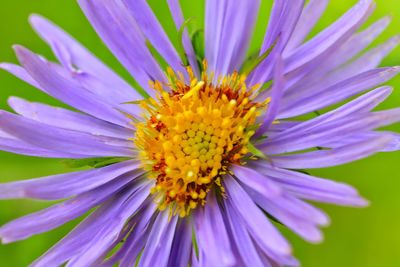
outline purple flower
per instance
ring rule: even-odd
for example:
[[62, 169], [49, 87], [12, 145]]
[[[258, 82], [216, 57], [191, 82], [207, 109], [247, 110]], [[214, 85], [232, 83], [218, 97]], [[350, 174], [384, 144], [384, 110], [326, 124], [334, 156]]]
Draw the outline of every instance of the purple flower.
[[[145, 0], [79, 0], [80, 5], [101, 38], [136, 80], [136, 89], [141, 88], [143, 96], [70, 36], [42, 17], [33, 14], [30, 21], [35, 30], [51, 47], [58, 61], [51, 62], [21, 46], [14, 47], [21, 66], [5, 63], [0, 65], [4, 69], [49, 95], [67, 104], [76, 111], [30, 102], [14, 97], [8, 101], [15, 114], [0, 110], [0, 149], [14, 153], [40, 157], [71, 159], [70, 164], [93, 167], [87, 170], [0, 185], [0, 199], [30, 199], [63, 201], [46, 209], [15, 220], [0, 228], [2, 243], [14, 242], [48, 231], [89, 213], [79, 225], [35, 262], [31, 266], [105, 266], [136, 266], [216, 266], [298, 266], [290, 246], [273, 224], [280, 223], [310, 242], [321, 242], [322, 236], [319, 227], [329, 224], [329, 219], [322, 211], [308, 204], [309, 200], [347, 206], [363, 207], [368, 204], [352, 186], [312, 176], [304, 170], [338, 165], [361, 159], [381, 151], [400, 150], [400, 135], [375, 129], [400, 121], [400, 109], [373, 111], [393, 91], [389, 86], [378, 87], [396, 75], [400, 69], [396, 67], [378, 68], [379, 62], [400, 42], [397, 36], [366, 52], [362, 52], [389, 25], [389, 18], [384, 18], [362, 31], [358, 31], [373, 10], [375, 4], [370, 0], [362, 0], [334, 23], [310, 40], [305, 40], [327, 5], [328, 0], [310, 0], [307, 5], [301, 0], [275, 0], [263, 44], [255, 57], [245, 58], [260, 5], [260, 0], [238, 1], [207, 1], [205, 10], [204, 57], [189, 35], [178, 0], [167, 0], [179, 35], [180, 50], [174, 47]], [[300, 120], [299, 116], [338, 105], [307, 120]], [[170, 67], [163, 69], [152, 54], [155, 49]]]

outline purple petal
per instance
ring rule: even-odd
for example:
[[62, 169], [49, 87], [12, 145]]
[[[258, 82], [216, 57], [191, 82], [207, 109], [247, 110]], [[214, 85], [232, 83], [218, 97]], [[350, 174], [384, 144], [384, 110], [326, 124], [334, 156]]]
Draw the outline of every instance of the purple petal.
[[51, 46], [56, 56], [63, 65], [72, 72], [76, 71], [76, 68], [86, 73], [93, 75], [104, 83], [112, 86], [112, 91], [109, 86], [108, 90], [114, 94], [114, 98], [118, 98], [120, 96], [124, 98], [121, 102], [131, 101], [141, 98], [139, 94], [128, 84], [97, 58], [89, 51], [73, 38], [56, 25], [44, 18], [38, 15], [32, 15], [30, 18], [30, 22], [39, 35]]
[[[319, 116], [315, 118], [304, 122], [294, 123], [292, 128], [291, 125], [292, 124], [283, 122], [283, 126], [288, 127], [279, 132], [279, 138], [285, 138], [292, 137], [298, 132], [304, 132], [318, 126], [322, 124], [330, 121], [339, 119], [359, 113], [365, 113], [369, 112], [377, 106], [382, 102], [392, 93], [393, 89], [390, 87], [384, 86], [371, 91], [343, 105], [338, 108]], [[275, 138], [276, 133], [270, 138]]]
[[224, 75], [238, 69], [242, 63], [246, 54], [254, 27], [256, 16], [260, 2], [259, 0], [253, 0], [233, 2], [224, 0], [219, 1], [206, 1], [206, 8], [205, 36], [206, 52], [206, 57], [210, 67], [210, 71], [214, 71], [217, 75]]
[[8, 102], [15, 112], [27, 118], [52, 126], [56, 126], [65, 129], [88, 133], [95, 135], [100, 135], [124, 139], [126, 140], [133, 137], [134, 133], [132, 129], [127, 129], [98, 119], [84, 114], [57, 107], [53, 107], [45, 104], [30, 102], [17, 97], [11, 97]]
[[310, 0], [306, 6], [303, 10], [300, 18], [299, 19], [295, 29], [286, 47], [286, 51], [290, 51], [296, 48], [301, 45], [308, 35], [320, 18], [324, 12], [328, 4], [329, 0]]
[[364, 91], [388, 81], [399, 73], [400, 69], [399, 67], [392, 67], [388, 68], [382, 68], [368, 71], [338, 83], [328, 88], [313, 95], [298, 98], [297, 100], [289, 105], [283, 105], [280, 113], [278, 117], [279, 119], [298, 116], [304, 114], [326, 107], [344, 100]]
[[78, 154], [85, 155], [89, 157], [116, 156], [123, 156], [121, 157], [131, 156], [134, 154], [133, 149], [128, 141], [123, 144], [115, 143], [115, 139], [108, 137], [95, 136], [90, 134], [68, 130], [44, 124], [10, 113], [4, 111], [0, 111], [1, 129], [13, 136], [26, 142], [46, 149], [74, 154]]
[[322, 54], [339, 44], [346, 39], [362, 24], [372, 11], [374, 9], [374, 5], [371, 0], [363, 0], [358, 3], [338, 20], [315, 37], [300, 47], [293, 51], [293, 54], [288, 59], [286, 69], [289, 72], [296, 69], [313, 60]]
[[21, 63], [34, 79], [44, 88], [46, 92], [52, 96], [77, 109], [101, 119], [126, 127], [130, 126], [127, 118], [102, 99], [90, 92], [80, 86], [75, 80], [71, 78], [70, 74], [65, 72], [56, 66], [44, 60], [27, 49], [18, 46], [14, 48]]
[[[200, 73], [197, 60], [196, 54], [193, 47], [191, 40], [188, 33], [187, 29], [185, 29], [183, 33], [182, 40], [181, 40], [190, 64], [193, 70], [197, 77], [200, 77]], [[176, 26], [177, 30], [180, 30], [184, 23], [184, 18], [181, 7], [180, 6], [179, 0], [167, 0], [174, 22]]]
[[350, 137], [355, 133], [368, 131], [400, 121], [400, 108], [399, 110], [385, 111], [367, 114], [348, 116], [342, 119], [337, 119], [323, 123], [318, 126], [313, 127], [311, 130], [302, 131], [300, 130], [286, 136], [283, 134], [280, 136], [272, 137], [263, 144], [258, 146], [258, 148], [269, 155], [287, 153], [317, 147], [323, 146], [328, 140], [333, 141], [347, 138], [349, 135]]
[[170, 267], [187, 267], [190, 260], [191, 253], [192, 249], [192, 223], [188, 220], [181, 220], [177, 228], [174, 240], [172, 247], [168, 265]]
[[210, 192], [207, 201], [207, 205], [205, 205], [204, 209], [198, 209], [194, 216], [196, 238], [199, 252], [199, 266], [235, 266], [235, 260], [229, 240], [219, 205], [214, 192]]
[[268, 106], [267, 110], [260, 127], [257, 131], [255, 136], [258, 137], [265, 133], [275, 119], [278, 113], [281, 102], [283, 96], [283, 92], [285, 80], [283, 74], [283, 60], [279, 54], [276, 58], [276, 63], [274, 77], [273, 86], [269, 92], [271, 100], [270, 104]]
[[39, 84], [38, 84], [26, 70], [20, 66], [10, 63], [0, 63], [0, 68], [10, 73], [21, 80], [43, 91], [46, 91], [42, 89], [41, 88]]
[[119, 177], [113, 181], [66, 201], [35, 213], [25, 216], [8, 223], [0, 228], [0, 235], [3, 243], [8, 243], [29, 238], [29, 237], [40, 233], [49, 231], [66, 223], [82, 215], [94, 207], [100, 204], [130, 182], [142, 174], [142, 172], [137, 172], [135, 173], [129, 173]]
[[179, 71], [185, 74], [185, 69], [178, 54], [153, 12], [150, 7], [145, 0], [122, 0], [127, 8], [136, 21], [139, 27], [147, 38], [163, 57], [166, 61], [175, 71]]
[[149, 184], [139, 189], [135, 188], [127, 191], [114, 199], [110, 200], [99, 208], [91, 215], [41, 257], [32, 264], [33, 267], [52, 266], [57, 266], [62, 264], [70, 259], [73, 259], [69, 266], [77, 264], [80, 266], [88, 266], [91, 262], [96, 261], [99, 254], [103, 253], [103, 249], [108, 247], [119, 234], [126, 221], [137, 209], [142, 203], [148, 195]]
[[232, 170], [235, 176], [244, 184], [249, 187], [254, 188], [257, 192], [266, 197], [270, 198], [274, 198], [278, 197], [283, 193], [281, 188], [276, 184], [270, 180], [265, 178], [265, 177], [253, 169], [237, 165], [233, 165]]
[[143, 266], [147, 267], [154, 266], [166, 266], [168, 262], [171, 251], [177, 223], [179, 217], [175, 216], [169, 218], [169, 212], [161, 212], [158, 216], [154, 224], [149, 236], [140, 261], [138, 266]]
[[380, 151], [388, 145], [394, 139], [390, 136], [382, 136], [351, 144], [347, 146], [329, 150], [323, 150], [283, 156], [274, 156], [270, 158], [273, 163], [276, 167], [291, 169], [299, 169], [318, 168], [335, 166], [344, 164], [350, 162], [356, 161], [374, 154]]
[[[281, 54], [285, 48], [299, 20], [305, 1], [303, 0], [294, 0], [292, 1], [275, 1], [272, 11], [267, 31], [261, 48], [260, 55], [264, 54], [277, 40], [276, 49], [276, 53]], [[253, 84], [264, 83], [268, 81], [272, 71], [272, 57], [270, 56], [261, 63], [251, 75], [248, 83]]]
[[240, 220], [240, 216], [238, 216], [227, 200], [225, 204], [225, 209], [226, 209], [225, 213], [229, 226], [231, 230], [231, 239], [233, 239], [237, 247], [238, 252], [242, 258], [242, 260], [248, 264], [248, 266], [261, 267], [265, 267], [265, 265], [261, 259], [254, 244], [248, 231], [245, 227], [245, 224]]
[[114, 210], [113, 215], [110, 211], [111, 216], [107, 218], [104, 224], [94, 236], [84, 245], [82, 250], [66, 265], [69, 267], [76, 266], [74, 267], [83, 266], [91, 266], [95, 263], [106, 253], [113, 249], [112, 245], [116, 242], [115, 241], [123, 230], [128, 219], [138, 210], [149, 195], [150, 185], [148, 184], [143, 186], [129, 196], [129, 198], [125, 199], [118, 210]]
[[262, 250], [268, 252], [273, 252], [281, 256], [287, 256], [291, 254], [291, 247], [278, 231], [265, 216], [262, 212], [256, 205], [250, 197], [236, 181], [231, 177], [227, 177], [223, 180], [227, 190], [228, 200], [235, 209], [235, 211], [239, 214], [241, 219], [245, 222], [248, 229], [252, 237]]
[[[146, 41], [139, 27], [122, 2], [118, 1], [96, 0], [79, 0], [78, 3], [97, 32], [102, 39], [114, 54], [133, 76], [144, 89], [149, 89], [149, 81], [153, 80], [164, 81], [164, 75], [160, 67], [149, 51], [146, 45]], [[150, 95], [154, 95], [154, 90], [147, 90]]]
[[29, 198], [47, 200], [56, 200], [71, 197], [91, 190], [109, 182], [121, 175], [137, 169], [140, 164], [132, 160], [114, 164], [106, 167], [57, 175], [34, 179], [0, 184], [0, 199], [14, 199]]

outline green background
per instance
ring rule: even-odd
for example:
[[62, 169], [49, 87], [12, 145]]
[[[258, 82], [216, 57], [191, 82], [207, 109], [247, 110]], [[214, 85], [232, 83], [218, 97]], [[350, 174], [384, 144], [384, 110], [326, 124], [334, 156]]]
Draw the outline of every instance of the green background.
[[[283, 230], [293, 244], [295, 253], [305, 267], [349, 266], [354, 267], [393, 267], [400, 266], [400, 176], [399, 172], [400, 152], [388, 154], [380, 154], [358, 162], [334, 168], [312, 171], [313, 174], [346, 182], [357, 187], [364, 196], [372, 201], [368, 209], [354, 209], [321, 205], [332, 218], [332, 225], [325, 230], [325, 242], [319, 245], [308, 244], [288, 231]], [[17, 62], [10, 47], [14, 44], [22, 44], [47, 57], [53, 58], [49, 49], [33, 32], [26, 21], [30, 13], [39, 13], [54, 21], [80, 40], [103, 60], [128, 79], [128, 75], [100, 41], [86, 20], [75, 1], [71, 0], [56, 1], [52, 0], [13, 0], [0, 3], [0, 61]], [[0, 247], [0, 266], [26, 266], [69, 231], [77, 222], [72, 222], [56, 230], [34, 237], [28, 240]], [[68, 171], [58, 160], [39, 159], [14, 155], [0, 151], [0, 181], [3, 182], [52, 174]], [[8, 109], [6, 101], [11, 94], [36, 101], [42, 101], [54, 104], [59, 103], [4, 72], [0, 72], [0, 108]], [[46, 207], [49, 203], [19, 200], [17, 201], [0, 201], [0, 224], [28, 213]], [[377, 9], [367, 24], [385, 15], [390, 15], [394, 18], [391, 26], [378, 40], [376, 44], [399, 32], [400, 26], [400, 8], [398, 0], [377, 0]], [[316, 33], [332, 22], [357, 1], [331, 1], [327, 11], [314, 31]], [[175, 44], [177, 39], [172, 20], [164, 0], [150, 1]], [[263, 1], [255, 36], [252, 46], [253, 51], [260, 44], [268, 17], [271, 1]], [[203, 23], [203, 1], [185, 1], [185, 14], [193, 18], [200, 28]], [[381, 108], [392, 108], [400, 105], [400, 78], [396, 78], [389, 83], [399, 88]], [[381, 65], [400, 65], [400, 49], [396, 49]], [[390, 128], [400, 132], [400, 126], [396, 125]]]

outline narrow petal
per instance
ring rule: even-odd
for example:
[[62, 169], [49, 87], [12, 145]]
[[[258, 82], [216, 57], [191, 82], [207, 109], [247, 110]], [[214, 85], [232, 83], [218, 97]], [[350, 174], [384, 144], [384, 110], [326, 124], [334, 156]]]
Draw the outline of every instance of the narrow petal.
[[106, 167], [57, 175], [50, 176], [28, 180], [0, 184], [0, 199], [14, 199], [29, 198], [47, 200], [56, 200], [71, 197], [91, 190], [109, 182], [121, 175], [137, 169], [141, 165], [137, 162], [131, 160], [114, 164]]
[[338, 20], [315, 37], [303, 45], [296, 49], [293, 53], [287, 60], [286, 70], [289, 72], [294, 70], [313, 60], [330, 49], [334, 48], [343, 41], [350, 37], [366, 19], [373, 10], [375, 6], [371, 0], [360, 0], [357, 4]]
[[235, 260], [229, 240], [219, 205], [213, 192], [210, 192], [207, 200], [207, 204], [204, 209], [200, 209], [196, 211], [194, 222], [195, 224], [195, 231], [199, 252], [199, 266], [235, 266]]
[[303, 78], [288, 89], [291, 93], [295, 93], [299, 90], [301, 91], [307, 88], [316, 86], [314, 84], [325, 85], [324, 80], [320, 77], [330, 76], [329, 74], [336, 69], [337, 69], [349, 62], [355, 57], [357, 56], [365, 49], [386, 29], [390, 22], [390, 17], [385, 17], [362, 31], [355, 34], [344, 43], [335, 53], [331, 53], [327, 59], [319, 64], [318, 63], [318, 68], [314, 68], [312, 72], [310, 72]]
[[[182, 40], [181, 39], [184, 49], [185, 49], [185, 53], [192, 68], [197, 77], [200, 77], [200, 73], [196, 54], [193, 47], [192, 42], [189, 36], [187, 29], [185, 29], [183, 33]], [[185, 22], [181, 7], [179, 1], [180, 0], [167, 0], [174, 22], [176, 26], [177, 30], [180, 30], [182, 26], [183, 26]]]
[[56, 66], [44, 60], [27, 49], [17, 46], [15, 49], [19, 60], [24, 67], [29, 73], [41, 86], [47, 93], [54, 97], [75, 108], [93, 116], [128, 128], [129, 124], [127, 118], [102, 99], [83, 88], [66, 73], [56, 68]]
[[357, 94], [379, 85], [389, 80], [398, 74], [400, 70], [400, 67], [390, 67], [388, 68], [380, 68], [365, 72], [338, 83], [322, 91], [310, 96], [306, 96], [303, 98], [299, 98], [289, 106], [283, 106], [278, 118], [286, 118], [293, 117], [308, 113], [331, 105], [347, 99]]
[[140, 29], [151, 43], [158, 51], [163, 57], [166, 61], [175, 71], [179, 71], [185, 74], [185, 69], [178, 54], [172, 44], [153, 12], [148, 4], [145, 0], [122, 0], [127, 8], [136, 21]]
[[392, 50], [398, 46], [400, 42], [400, 36], [395, 36], [377, 47], [365, 53], [351, 62], [344, 65], [329, 73], [320, 75], [312, 84], [305, 82], [306, 85], [295, 86], [292, 91], [285, 95], [285, 105], [288, 106], [292, 105], [297, 99], [315, 95], [320, 92], [327, 90], [331, 86], [341, 81], [345, 80], [362, 73], [377, 68], [381, 62]]
[[8, 243], [29, 238], [29, 237], [40, 233], [49, 231], [66, 223], [82, 215], [94, 207], [100, 204], [119, 190], [124, 186], [142, 174], [142, 172], [138, 172], [134, 173], [129, 173], [117, 178], [113, 181], [66, 201], [35, 213], [20, 218], [8, 223], [0, 228], [0, 236], [3, 243]]
[[380, 151], [388, 145], [394, 139], [390, 136], [381, 136], [379, 137], [351, 144], [347, 146], [334, 149], [309, 152], [298, 154], [282, 156], [274, 156], [270, 158], [276, 167], [291, 169], [301, 169], [330, 167], [340, 165], [358, 160], [372, 155]]
[[315, 127], [311, 130], [301, 131], [301, 130], [289, 135], [289, 137], [282, 136], [282, 137], [271, 138], [257, 148], [270, 155], [286, 153], [298, 151], [315, 147], [323, 146], [328, 140], [332, 141], [349, 138], [355, 133], [368, 131], [400, 121], [400, 110], [393, 110], [392, 112], [388, 111], [379, 112], [362, 115], [358, 115], [348, 116], [342, 119], [333, 120]]
[[[260, 55], [264, 53], [275, 44], [276, 53], [281, 54], [285, 48], [299, 20], [305, 1], [301, 0], [285, 1], [280, 0], [278, 1], [274, 1], [274, 5], [272, 11], [267, 31], [261, 48]], [[272, 63], [273, 57], [270, 56], [261, 63], [251, 75], [249, 80], [250, 84], [262, 84], [268, 81], [272, 75]]]
[[225, 201], [226, 219], [230, 227], [231, 231], [231, 238], [236, 243], [237, 249], [239, 253], [242, 258], [242, 260], [248, 264], [248, 266], [261, 267], [266, 267], [261, 259], [259, 254], [251, 237], [246, 228], [244, 223], [240, 221], [240, 216], [237, 215], [233, 207], [231, 207], [229, 202]]
[[192, 223], [188, 220], [181, 220], [180, 224], [178, 225], [173, 243], [169, 260], [168, 267], [187, 267], [188, 263], [190, 262], [190, 258], [192, 249]]
[[263, 119], [262, 123], [260, 127], [257, 131], [255, 136], [257, 137], [260, 136], [267, 131], [267, 130], [273, 122], [278, 114], [279, 109], [282, 99], [285, 80], [283, 74], [283, 60], [279, 54], [276, 59], [276, 63], [273, 84], [269, 96], [271, 100]]
[[161, 212], [158, 216], [153, 226], [153, 228], [149, 236], [140, 261], [138, 266], [148, 267], [155, 266], [166, 266], [168, 262], [171, 251], [177, 223], [178, 219], [177, 216], [173, 216], [170, 220], [168, 212]]
[[90, 134], [63, 129], [57, 127], [44, 124], [10, 113], [4, 111], [0, 111], [1, 129], [13, 136], [26, 142], [46, 149], [74, 154], [86, 155], [88, 157], [101, 157], [118, 156], [122, 157], [131, 156], [134, 154], [133, 149], [127, 141], [123, 146], [115, 143], [115, 139], [108, 137], [95, 136]]
[[2, 69], [6, 71], [23, 81], [43, 91], [44, 91], [41, 87], [23, 67], [10, 63], [0, 63], [0, 69]]
[[[291, 126], [291, 124], [283, 124], [288, 127], [279, 133], [279, 138], [284, 138], [291, 137], [299, 131], [304, 132], [312, 129], [323, 123], [353, 115], [367, 113], [371, 111], [381, 103], [393, 92], [393, 88], [386, 86], [384, 86], [371, 91], [331, 111], [319, 116], [315, 118], [304, 122], [300, 122]], [[271, 136], [272, 139], [276, 136]]]
[[14, 111], [25, 117], [52, 126], [56, 126], [65, 129], [88, 133], [95, 135], [100, 135], [124, 139], [126, 140], [133, 137], [133, 129], [128, 129], [106, 122], [90, 116], [80, 113], [57, 107], [53, 107], [45, 104], [30, 102], [17, 97], [11, 97], [8, 101], [9, 104]]
[[296, 48], [301, 45], [325, 11], [328, 4], [329, 0], [310, 0], [306, 6], [303, 10], [295, 29], [286, 47], [286, 51], [290, 51]]
[[236, 181], [231, 177], [227, 177], [223, 180], [229, 196], [228, 201], [230, 201], [232, 207], [235, 207], [236, 212], [240, 215], [241, 219], [245, 222], [252, 237], [257, 243], [260, 248], [267, 252], [273, 252], [281, 256], [287, 256], [291, 254], [291, 247], [278, 231], [263, 214], [250, 197]]
[[51, 46], [53, 51], [58, 59], [64, 66], [72, 72], [76, 72], [76, 67], [81, 72], [87, 73], [96, 77], [106, 84], [112, 86], [112, 90], [108, 89], [114, 93], [114, 97], [123, 96], [125, 97], [125, 101], [140, 99], [140, 95], [127, 83], [116, 74], [76, 40], [57, 26], [45, 18], [38, 15], [31, 15], [29, 20], [32, 26], [43, 39]]
[[97, 254], [102, 253], [103, 248], [112, 243], [114, 238], [118, 235], [126, 221], [135, 211], [141, 204], [148, 195], [147, 185], [139, 189], [135, 188], [123, 193], [110, 200], [99, 208], [94, 212], [65, 237], [55, 245], [31, 265], [34, 267], [55, 266], [61, 265], [71, 259], [75, 260], [69, 266], [77, 264], [80, 266], [87, 266], [86, 263], [90, 265], [90, 261], [97, 260]]
[[141, 206], [148, 196], [149, 194], [150, 185], [144, 185], [131, 194], [121, 205], [119, 210], [115, 210], [113, 214], [109, 217], [107, 219], [104, 224], [99, 230], [100, 230], [96, 235], [92, 235], [92, 238], [82, 247], [85, 248], [68, 263], [67, 267], [92, 266], [100, 258], [111, 249], [115, 241], [123, 230], [127, 221]]
[[206, 4], [205, 42], [206, 46], [206, 57], [210, 67], [210, 71], [214, 71], [217, 75], [224, 75], [238, 69], [242, 63], [246, 54], [248, 47], [250, 38], [252, 34], [260, 2], [259, 0], [254, 0], [234, 2], [223, 0], [221, 1], [207, 1]]
[[253, 188], [262, 195], [269, 198], [274, 198], [279, 196], [283, 193], [281, 188], [276, 184], [270, 180], [265, 178], [265, 177], [256, 171], [252, 169], [237, 165], [233, 165], [232, 169], [235, 175], [242, 183], [249, 187]]
[[15, 138], [6, 138], [0, 136], [0, 150], [5, 151], [16, 154], [39, 157], [48, 158], [84, 158], [87, 156], [77, 154], [73, 154], [66, 152], [58, 151], [54, 151], [41, 148], [38, 147]]
[[[143, 35], [137, 24], [122, 2], [118, 1], [96, 0], [79, 0], [78, 2], [87, 17], [99, 35], [118, 59], [127, 69], [143, 88], [149, 89], [149, 81], [155, 80], [164, 81], [164, 76], [160, 67], [149, 51], [146, 45], [146, 40]], [[154, 95], [153, 90], [146, 90], [150, 95]]]

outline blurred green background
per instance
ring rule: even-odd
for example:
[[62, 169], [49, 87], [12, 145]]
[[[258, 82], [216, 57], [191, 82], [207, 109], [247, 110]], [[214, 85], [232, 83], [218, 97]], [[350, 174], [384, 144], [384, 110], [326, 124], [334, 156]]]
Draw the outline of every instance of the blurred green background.
[[[400, 176], [399, 172], [400, 152], [388, 154], [380, 154], [365, 160], [339, 167], [322, 170], [313, 170], [312, 174], [347, 182], [357, 187], [364, 196], [371, 200], [372, 205], [366, 209], [352, 209], [322, 205], [332, 219], [332, 225], [324, 230], [326, 238], [323, 244], [317, 245], [308, 244], [288, 231], [283, 230], [293, 244], [295, 253], [305, 267], [349, 266], [354, 267], [395, 267], [400, 265]], [[100, 41], [81, 12], [75, 0], [64, 1], [44, 0], [15, 0], [13, 1], [2, 1], [0, 8], [0, 62], [17, 62], [10, 47], [14, 44], [22, 44], [49, 58], [53, 58], [49, 49], [33, 32], [26, 21], [30, 13], [38, 13], [48, 17], [76, 37], [107, 63], [129, 80], [128, 75]], [[0, 247], [0, 266], [13, 267], [27, 266], [30, 262], [44, 252], [71, 229], [77, 222], [72, 222], [56, 230], [21, 242]], [[0, 152], [0, 182], [43, 176], [68, 171], [59, 161], [26, 157]], [[37, 101], [55, 104], [59, 103], [4, 72], [0, 72], [0, 108], [8, 109], [6, 101], [10, 94]], [[398, 0], [377, 0], [377, 9], [368, 23], [389, 14], [394, 18], [391, 26], [379, 39], [376, 44], [400, 32], [400, 6]], [[0, 224], [28, 213], [46, 207], [49, 203], [19, 200], [19, 201], [0, 201]], [[356, 2], [355, 0], [331, 1], [327, 11], [314, 31], [316, 33], [332, 22]], [[171, 17], [164, 0], [149, 0], [176, 45], [177, 37]], [[264, 0], [260, 13], [258, 24], [252, 46], [253, 50], [261, 43], [272, 0]], [[194, 17], [198, 27], [202, 27], [203, 21], [204, 1], [183, 1], [186, 16]], [[389, 108], [400, 106], [400, 78], [396, 78], [389, 83], [398, 89], [381, 108]], [[400, 49], [396, 49], [381, 65], [400, 65]], [[400, 124], [390, 128], [400, 132]]]

